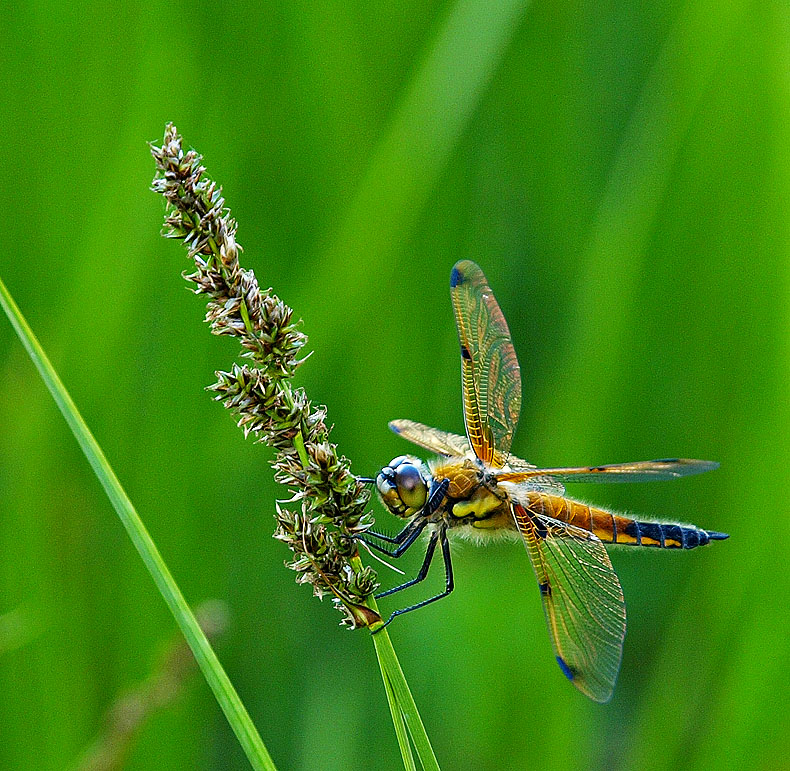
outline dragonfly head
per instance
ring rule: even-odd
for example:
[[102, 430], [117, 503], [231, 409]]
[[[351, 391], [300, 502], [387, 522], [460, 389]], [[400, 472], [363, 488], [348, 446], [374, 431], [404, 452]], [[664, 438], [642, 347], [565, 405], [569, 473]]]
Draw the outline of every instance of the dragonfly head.
[[407, 518], [415, 514], [425, 506], [428, 496], [428, 491], [431, 480], [431, 476], [427, 467], [421, 460], [413, 456], [403, 455], [395, 458], [379, 472], [376, 478], [376, 487], [382, 501], [389, 511], [398, 517]]

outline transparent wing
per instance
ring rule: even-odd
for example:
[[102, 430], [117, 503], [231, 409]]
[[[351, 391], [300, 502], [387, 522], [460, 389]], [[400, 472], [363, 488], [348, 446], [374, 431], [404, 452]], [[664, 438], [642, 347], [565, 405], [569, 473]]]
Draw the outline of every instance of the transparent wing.
[[540, 469], [532, 469], [494, 472], [498, 481], [525, 482], [536, 476], [550, 477], [562, 483], [601, 482], [636, 482], [669, 480], [702, 473], [717, 468], [719, 464], [715, 462], [689, 459], [663, 459], [657, 460], [606, 465], [602, 466]]
[[[512, 475], [516, 481], [525, 491], [536, 490], [561, 496], [565, 494], [565, 488], [559, 479], [541, 473], [537, 467], [518, 457], [511, 455], [507, 456], [507, 471], [492, 471], [498, 481], [513, 481], [507, 479], [503, 479], [502, 475]], [[521, 500], [517, 496], [515, 500]]]
[[593, 534], [514, 504], [512, 508], [514, 519], [522, 535], [539, 584], [547, 622], [558, 664], [565, 675], [581, 692], [597, 702], [607, 702], [611, 697], [620, 665], [626, 626], [625, 604], [621, 587], [602, 542]]
[[507, 458], [507, 465], [513, 470], [533, 470], [537, 469], [537, 466], [511, 454]]
[[470, 444], [466, 437], [449, 433], [411, 420], [400, 419], [389, 422], [389, 426], [392, 431], [413, 443], [437, 454], [448, 456], [474, 457]]
[[530, 492], [535, 492], [546, 493], [551, 495], [562, 496], [566, 495], [566, 489], [562, 483], [550, 476], [530, 475], [526, 481], [512, 483], [512, 486], [508, 486], [507, 479], [502, 486], [508, 493], [513, 500], [520, 501], [525, 500], [525, 496], [528, 498]]
[[486, 465], [500, 467], [505, 463], [518, 421], [521, 403], [521, 386], [519, 366], [506, 321], [480, 268], [473, 262], [466, 260], [456, 263], [451, 274], [451, 294], [461, 349], [463, 401], [467, 436], [476, 456]]
[[[445, 456], [476, 457], [467, 438], [413, 421], [404, 419], [390, 421], [389, 427], [393, 432], [413, 443], [430, 451]], [[506, 459], [508, 467], [516, 471], [530, 471], [538, 468], [522, 459], [512, 455], [505, 457], [495, 452], [495, 460], [501, 459], [499, 466], [504, 465]], [[563, 489], [561, 484], [547, 477], [542, 477], [540, 481], [548, 485], [554, 490]], [[537, 479], [534, 475], [529, 478], [531, 483]]]

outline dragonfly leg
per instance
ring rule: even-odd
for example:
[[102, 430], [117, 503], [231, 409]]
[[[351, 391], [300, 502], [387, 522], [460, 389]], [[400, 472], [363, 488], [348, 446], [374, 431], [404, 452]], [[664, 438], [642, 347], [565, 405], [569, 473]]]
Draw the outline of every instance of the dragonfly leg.
[[[411, 522], [399, 533], [393, 537], [386, 536], [370, 530], [358, 537], [369, 546], [382, 553], [395, 558], [400, 557], [414, 542], [428, 523], [428, 519], [416, 519]], [[368, 539], [367, 534], [388, 543], [395, 545], [395, 549], [388, 549]]]
[[450, 479], [443, 479], [439, 482], [432, 480], [430, 494], [424, 510], [428, 516], [432, 515], [441, 505], [443, 501], [450, 484]]
[[453, 591], [454, 583], [450, 552], [449, 542], [445, 531], [441, 531], [439, 537], [441, 541], [443, 558], [445, 566], [446, 582], [444, 591], [432, 597], [408, 607], [397, 610], [393, 612], [384, 624], [372, 631], [373, 635], [385, 627], [397, 616], [425, 606], [448, 595]]
[[413, 520], [407, 524], [396, 536], [389, 536], [370, 529], [365, 531], [365, 535], [371, 535], [380, 540], [392, 544], [401, 544], [405, 538], [407, 538], [415, 524]]
[[416, 584], [424, 580], [428, 573], [438, 540], [438, 533], [436, 530], [431, 536], [423, 563], [416, 577], [400, 585], [375, 595], [376, 600], [407, 588]]
[[[370, 529], [358, 537], [371, 547], [382, 553], [396, 558], [402, 555], [413, 543], [428, 523], [428, 517], [434, 513], [442, 503], [449, 485], [449, 479], [445, 479], [434, 486], [421, 516], [416, 517], [410, 522], [395, 536], [391, 537]], [[365, 537], [371, 536], [386, 543], [396, 545], [395, 549], [387, 549]]]

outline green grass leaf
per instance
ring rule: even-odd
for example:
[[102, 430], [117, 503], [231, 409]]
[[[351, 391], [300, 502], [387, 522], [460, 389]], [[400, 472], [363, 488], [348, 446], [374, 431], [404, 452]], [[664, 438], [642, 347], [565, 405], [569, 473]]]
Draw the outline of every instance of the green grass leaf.
[[[420, 715], [386, 629], [380, 628], [372, 636], [389, 704], [395, 730], [405, 767], [409, 771], [415, 768], [410, 739], [424, 771], [438, 771], [439, 766]], [[369, 602], [372, 609], [378, 612], [375, 600], [371, 597]]]
[[96, 441], [34, 334], [2, 281], [0, 279], [0, 303], [31, 358], [107, 494], [120, 519], [181, 630], [203, 674], [243, 748], [253, 768], [257, 770], [273, 770], [275, 766], [250, 717], [165, 563], [155, 544]]

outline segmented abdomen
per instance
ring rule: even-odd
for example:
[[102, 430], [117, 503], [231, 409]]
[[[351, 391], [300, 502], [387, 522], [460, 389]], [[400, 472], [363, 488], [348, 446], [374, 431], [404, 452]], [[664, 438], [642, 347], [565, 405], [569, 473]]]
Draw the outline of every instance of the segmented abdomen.
[[542, 514], [594, 533], [602, 541], [607, 543], [665, 548], [680, 548], [689, 549], [708, 544], [711, 539], [719, 540], [727, 537], [726, 534], [706, 531], [693, 526], [640, 521], [607, 512], [564, 497], [535, 492], [529, 492], [529, 508], [533, 513]]

